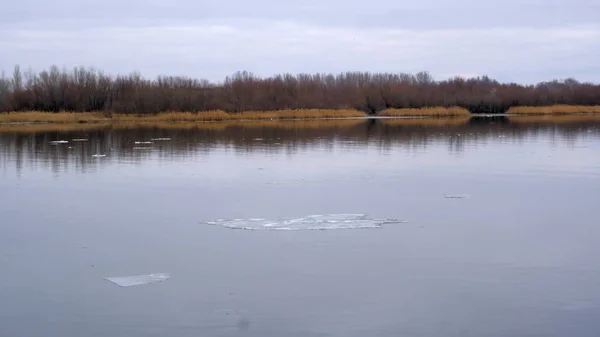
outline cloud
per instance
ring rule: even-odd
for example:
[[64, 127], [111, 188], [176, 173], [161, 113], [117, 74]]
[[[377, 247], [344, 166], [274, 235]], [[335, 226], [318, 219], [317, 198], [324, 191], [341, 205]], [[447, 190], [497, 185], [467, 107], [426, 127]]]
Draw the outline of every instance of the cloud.
[[470, 0], [441, 1], [437, 0], [329, 0], [325, 2], [317, 0], [289, 1], [267, 0], [205, 0], [201, 1], [185, 0], [57, 0], [50, 2], [43, 0], [22, 0], [5, 3], [2, 8], [4, 15], [0, 25], [44, 25], [62, 25], [73, 20], [92, 25], [104, 25], [118, 23], [125, 26], [132, 22], [149, 20], [155, 25], [201, 20], [217, 20], [232, 21], [249, 19], [293, 21], [322, 26], [353, 27], [364, 29], [371, 27], [391, 27], [407, 29], [446, 29], [508, 27], [520, 26], [535, 27], [566, 26], [579, 23], [595, 23], [600, 12], [600, 4], [587, 0], [557, 0], [553, 1], [531, 0], [478, 1]]
[[[145, 75], [175, 74], [219, 80], [238, 70], [246, 70], [265, 76], [276, 73], [363, 71], [403, 72], [430, 71], [437, 78], [463, 74], [481, 75], [485, 74], [503, 81], [532, 82], [556, 78], [575, 77], [581, 80], [595, 80], [600, 78], [600, 68], [595, 65], [600, 53], [600, 26], [584, 19], [597, 8], [580, 0], [560, 6], [530, 0], [521, 2], [518, 7], [465, 0], [442, 4], [429, 0], [394, 3], [382, 0], [341, 2], [336, 0], [324, 4], [316, 1], [300, 2], [296, 5], [264, 0], [253, 2], [237, 2], [232, 6], [233, 1], [128, 1], [119, 6], [112, 0], [92, 11], [93, 2], [58, 1], [62, 4], [47, 9], [46, 20], [35, 19], [45, 7], [34, 7], [29, 15], [24, 14], [23, 7], [37, 2], [33, 0], [8, 5], [8, 13], [15, 19], [14, 24], [1, 26], [0, 43], [0, 69], [10, 70], [14, 64], [41, 69], [53, 64], [61, 66], [89, 65], [103, 69], [110, 73], [124, 73], [137, 69]], [[587, 11], [576, 23], [572, 14], [582, 13]]]

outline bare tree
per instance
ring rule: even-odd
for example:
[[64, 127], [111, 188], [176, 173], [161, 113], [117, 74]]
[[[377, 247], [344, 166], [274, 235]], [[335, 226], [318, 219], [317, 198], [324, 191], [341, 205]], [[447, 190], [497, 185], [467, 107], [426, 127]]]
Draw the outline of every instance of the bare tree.
[[59, 111], [98, 111], [143, 114], [153, 114], [166, 111], [203, 111], [219, 109], [231, 112], [255, 110], [308, 109], [358, 109], [371, 114], [387, 108], [416, 108], [430, 106], [462, 106], [473, 112], [503, 112], [512, 106], [564, 104], [600, 105], [600, 85], [579, 82], [572, 78], [538, 83], [537, 85], [521, 85], [514, 83], [500, 83], [486, 76], [474, 78], [453, 78], [436, 82], [428, 71], [414, 74], [394, 73], [348, 72], [336, 74], [281, 74], [265, 78], [259, 77], [249, 72], [237, 72], [218, 83], [185, 77], [159, 76], [153, 80], [145, 78], [137, 71], [124, 76], [109, 76], [93, 68], [80, 67], [68, 70], [55, 67], [36, 73], [30, 69], [22, 73], [20, 66], [15, 66], [11, 80], [4, 76], [0, 80], [0, 111], [15, 111], [36, 110], [52, 112]]

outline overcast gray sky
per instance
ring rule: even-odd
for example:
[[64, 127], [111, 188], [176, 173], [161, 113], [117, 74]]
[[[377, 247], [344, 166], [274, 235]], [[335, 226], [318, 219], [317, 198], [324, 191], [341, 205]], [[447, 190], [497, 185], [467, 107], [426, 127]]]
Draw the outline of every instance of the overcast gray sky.
[[15, 64], [40, 70], [52, 65], [71, 67], [76, 65], [93, 66], [113, 74], [137, 71], [151, 77], [160, 74], [193, 76], [217, 81], [239, 70], [247, 70], [264, 77], [276, 73], [363, 71], [403, 72], [429, 71], [438, 79], [456, 75], [467, 76], [488, 75], [499, 80], [525, 83], [570, 77], [600, 83], [600, 1], [594, 0], [456, 0], [452, 1], [430, 0], [352, 0], [306, 1], [247, 0], [88, 0], [21, 0], [4, 2], [0, 7], [0, 69], [10, 73]]

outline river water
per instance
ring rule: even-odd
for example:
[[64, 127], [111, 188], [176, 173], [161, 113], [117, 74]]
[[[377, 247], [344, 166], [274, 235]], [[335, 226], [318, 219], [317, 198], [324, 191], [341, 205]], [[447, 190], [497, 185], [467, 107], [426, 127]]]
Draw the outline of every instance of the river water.
[[122, 337], [149, 336], [478, 336], [600, 336], [600, 118], [533, 118], [527, 117], [436, 120], [357, 120], [150, 125], [0, 126], [0, 336]]

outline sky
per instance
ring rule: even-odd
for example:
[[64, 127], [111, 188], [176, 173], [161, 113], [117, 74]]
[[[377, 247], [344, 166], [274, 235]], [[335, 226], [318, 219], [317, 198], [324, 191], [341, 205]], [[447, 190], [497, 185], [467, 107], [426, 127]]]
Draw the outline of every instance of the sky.
[[87, 0], [21, 0], [2, 3], [0, 13], [0, 69], [10, 74], [15, 64], [38, 71], [53, 65], [70, 68], [76, 66], [94, 67], [110, 74], [126, 74], [136, 70], [146, 77], [161, 75], [180, 75], [219, 81], [238, 71], [248, 71], [262, 77], [280, 73], [334, 73], [350, 71], [409, 73], [428, 71], [437, 79], [459, 76], [467, 77], [487, 75], [503, 82], [531, 83], [572, 77], [582, 81], [600, 83], [600, 2], [593, 0], [456, 0], [452, 1], [432, 0], [328, 0], [283, 1], [267, 0]]

